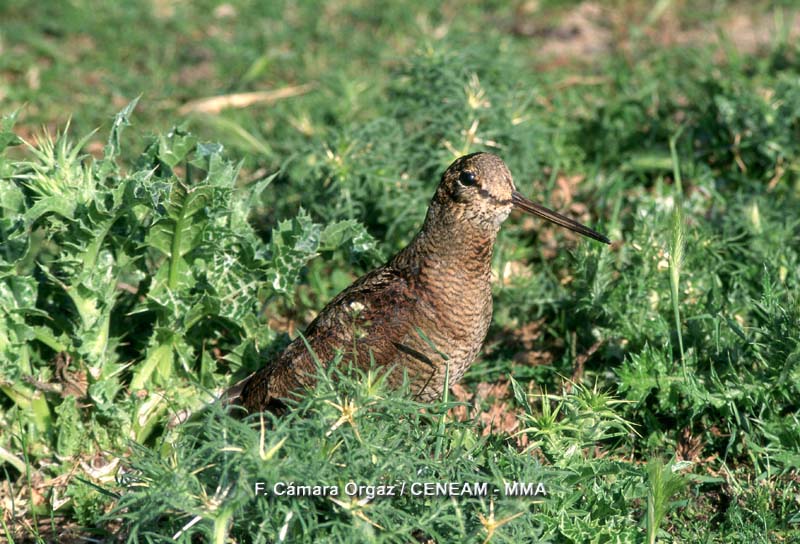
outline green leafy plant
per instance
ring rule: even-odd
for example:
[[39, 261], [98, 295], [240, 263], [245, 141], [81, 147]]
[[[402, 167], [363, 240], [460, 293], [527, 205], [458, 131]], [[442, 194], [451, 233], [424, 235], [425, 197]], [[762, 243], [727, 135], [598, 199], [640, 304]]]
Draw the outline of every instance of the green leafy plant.
[[653, 459], [646, 465], [648, 491], [647, 498], [647, 515], [646, 519], [647, 541], [651, 544], [656, 543], [659, 527], [670, 508], [670, 498], [687, 487], [688, 482], [678, 471], [685, 468], [685, 464], [665, 464], [659, 459]]

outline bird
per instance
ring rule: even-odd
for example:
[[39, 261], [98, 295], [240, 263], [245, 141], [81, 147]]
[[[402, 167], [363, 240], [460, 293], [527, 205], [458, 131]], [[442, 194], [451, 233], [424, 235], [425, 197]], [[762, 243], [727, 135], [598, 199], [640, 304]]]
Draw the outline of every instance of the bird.
[[407, 380], [412, 396], [422, 402], [430, 402], [442, 397], [444, 388], [459, 381], [477, 356], [487, 334], [492, 317], [491, 264], [494, 245], [501, 225], [515, 208], [542, 218], [602, 243], [610, 244], [608, 237], [582, 224], [530, 200], [517, 191], [510, 171], [501, 158], [491, 153], [479, 152], [457, 158], [444, 172], [428, 208], [424, 223], [410, 243], [381, 266], [363, 275], [329, 302], [304, 331], [275, 358], [230, 389], [226, 394], [227, 402], [243, 407], [248, 413], [262, 412], [285, 413], [288, 400], [301, 398], [304, 391], [314, 386], [318, 363], [327, 366], [333, 360], [366, 370], [373, 367], [385, 371], [389, 387], [398, 388]]

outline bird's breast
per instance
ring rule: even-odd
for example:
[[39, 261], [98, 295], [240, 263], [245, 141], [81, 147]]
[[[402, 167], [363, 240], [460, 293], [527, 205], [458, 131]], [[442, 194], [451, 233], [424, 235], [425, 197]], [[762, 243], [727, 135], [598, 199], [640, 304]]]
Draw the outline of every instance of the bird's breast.
[[[430, 400], [441, 395], [444, 385], [445, 374], [449, 371], [449, 383], [456, 383], [474, 360], [484, 341], [492, 317], [492, 301], [489, 269], [471, 269], [468, 263], [455, 263], [449, 266], [439, 261], [421, 267], [416, 291], [418, 295], [416, 320], [419, 330], [425, 335], [425, 339], [415, 341], [415, 348], [428, 355], [434, 362], [435, 371], [425, 377], [424, 384], [421, 378], [415, 380], [416, 392], [422, 400]], [[446, 354], [446, 359], [441, 354]]]

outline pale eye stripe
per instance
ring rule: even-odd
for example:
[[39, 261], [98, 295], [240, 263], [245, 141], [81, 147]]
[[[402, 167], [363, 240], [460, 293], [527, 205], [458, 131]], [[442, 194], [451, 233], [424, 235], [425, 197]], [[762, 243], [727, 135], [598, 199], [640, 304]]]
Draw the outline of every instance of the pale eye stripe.
[[486, 189], [480, 188], [478, 190], [478, 194], [493, 201], [495, 203], [502, 205], [508, 205], [513, 203], [511, 199], [500, 199], [489, 193]]

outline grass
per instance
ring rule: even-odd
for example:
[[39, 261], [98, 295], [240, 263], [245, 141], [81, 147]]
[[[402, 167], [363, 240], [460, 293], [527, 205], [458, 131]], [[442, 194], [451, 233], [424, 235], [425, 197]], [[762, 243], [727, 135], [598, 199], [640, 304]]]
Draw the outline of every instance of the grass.
[[[101, 8], [90, 2], [48, 4], [46, 9], [18, 0], [2, 7], [0, 87], [4, 118], [0, 130], [0, 498], [4, 502], [0, 534], [10, 541], [74, 541], [82, 537], [135, 542], [317, 541], [788, 542], [800, 540], [800, 389], [800, 221], [792, 211], [800, 208], [800, 62], [792, 4], [621, 2], [594, 15], [588, 4], [544, 2], [539, 6], [387, 4], [378, 9], [336, 2], [291, 4], [133, 2]], [[320, 369], [319, 384], [283, 419], [254, 415], [242, 421], [212, 408], [175, 427], [182, 411], [197, 409], [280, 350], [334, 294], [407, 243], [418, 228], [439, 175], [456, 155], [479, 150], [495, 151], [507, 161], [520, 191], [599, 228], [616, 242], [609, 248], [578, 240], [556, 228], [514, 216], [504, 225], [494, 253], [495, 318], [478, 362], [440, 402], [424, 405], [384, 386], [380, 372], [356, 375]], [[256, 490], [280, 482], [334, 486], [449, 482], [487, 485], [488, 495], [373, 497], [378, 487], [353, 497], [268, 496]], [[302, 93], [215, 113], [185, 106], [197, 98], [302, 87]], [[507, 497], [504, 486], [513, 482], [543, 483], [545, 495]], [[742, 41], [737, 16], [746, 16], [756, 45]]]

